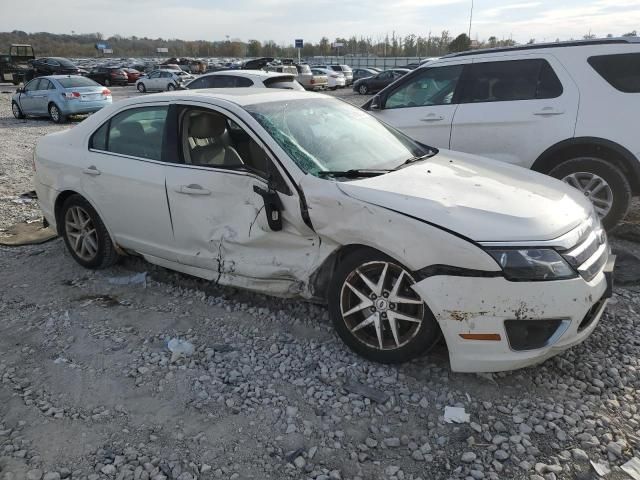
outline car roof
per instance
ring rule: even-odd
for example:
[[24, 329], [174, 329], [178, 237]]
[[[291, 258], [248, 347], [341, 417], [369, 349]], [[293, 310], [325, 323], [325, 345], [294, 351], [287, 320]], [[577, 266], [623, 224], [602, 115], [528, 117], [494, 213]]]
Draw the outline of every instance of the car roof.
[[261, 70], [224, 70], [216, 72], [210, 72], [201, 76], [215, 76], [219, 75], [244, 76], [263, 77], [265, 78], [272, 77], [293, 76], [293, 73], [281, 72], [269, 72]]
[[181, 90], [173, 92], [165, 92], [138, 97], [133, 97], [118, 103], [126, 102], [129, 105], [140, 103], [142, 104], [151, 100], [167, 100], [171, 101], [188, 100], [200, 101], [215, 100], [223, 100], [237, 105], [241, 107], [277, 101], [284, 101], [301, 100], [313, 98], [332, 100], [333, 97], [318, 93], [294, 90], [276, 89], [270, 89], [251, 87], [245, 88], [223, 88], [192, 90]]
[[41, 76], [36, 78], [54, 79], [55, 80], [67, 78], [86, 78], [86, 77], [79, 75], [49, 75], [45, 76]]
[[640, 44], [640, 37], [618, 37], [616, 38], [611, 38], [584, 40], [568, 41], [544, 43], [520, 45], [509, 47], [503, 47], [482, 49], [472, 50], [449, 54], [439, 58], [450, 58], [486, 54], [502, 52], [508, 52], [524, 50], [531, 50], [557, 48], [580, 47], [600, 45]]

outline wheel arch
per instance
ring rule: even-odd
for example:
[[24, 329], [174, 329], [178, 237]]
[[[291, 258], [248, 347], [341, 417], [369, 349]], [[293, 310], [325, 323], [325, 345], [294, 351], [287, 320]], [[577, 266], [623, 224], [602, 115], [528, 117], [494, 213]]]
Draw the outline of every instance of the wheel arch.
[[[373, 253], [384, 255], [404, 266], [403, 262], [401, 262], [388, 253], [374, 247], [364, 244], [354, 243], [340, 246], [325, 258], [321, 264], [311, 275], [309, 281], [309, 285], [313, 298], [317, 301], [326, 304], [328, 299], [329, 287], [331, 281], [334, 273], [342, 261], [354, 252], [362, 250], [367, 250]], [[412, 270], [405, 266], [409, 272]]]
[[577, 137], [562, 141], [550, 147], [538, 157], [532, 165], [531, 169], [538, 172], [547, 174], [556, 166], [563, 161], [580, 156], [594, 156], [609, 161], [623, 172], [629, 180], [634, 195], [640, 194], [640, 162], [633, 153], [624, 147], [612, 141], [596, 137]]
[[62, 236], [63, 221], [62, 216], [62, 208], [66, 200], [73, 195], [78, 195], [88, 202], [98, 214], [109, 235], [114, 246], [118, 252], [122, 254], [123, 252], [116, 242], [115, 238], [110, 228], [105, 221], [98, 208], [92, 200], [78, 191], [68, 189], [60, 192], [57, 196], [54, 203], [54, 216], [56, 223], [56, 229], [59, 236]]

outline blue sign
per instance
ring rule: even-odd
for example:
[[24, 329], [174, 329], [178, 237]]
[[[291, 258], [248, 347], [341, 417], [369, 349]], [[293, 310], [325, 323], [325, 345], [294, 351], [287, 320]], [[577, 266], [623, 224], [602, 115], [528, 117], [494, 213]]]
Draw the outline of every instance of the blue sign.
[[303, 39], [296, 39], [295, 42], [295, 48], [303, 48]]
[[96, 49], [99, 50], [103, 50], [108, 48], [107, 44], [105, 43], [96, 43], [95, 46]]

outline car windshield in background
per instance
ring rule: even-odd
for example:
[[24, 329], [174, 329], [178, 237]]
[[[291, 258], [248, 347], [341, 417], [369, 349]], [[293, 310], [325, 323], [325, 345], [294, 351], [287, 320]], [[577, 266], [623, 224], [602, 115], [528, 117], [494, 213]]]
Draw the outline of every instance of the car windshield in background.
[[425, 155], [427, 151], [397, 131], [385, 125], [358, 108], [337, 100], [315, 98], [285, 102], [272, 102], [247, 106], [246, 110], [253, 116], [303, 171], [317, 176], [324, 171], [342, 171], [366, 169], [394, 169], [409, 159]]
[[69, 78], [61, 78], [57, 79], [58, 83], [64, 88], [92, 87], [100, 86], [98, 83], [90, 79], [82, 77], [73, 77]]
[[64, 58], [59, 58], [57, 57], [52, 59], [52, 60], [57, 61], [61, 66], [66, 67], [74, 67], [75, 69], [75, 65], [70, 61]]

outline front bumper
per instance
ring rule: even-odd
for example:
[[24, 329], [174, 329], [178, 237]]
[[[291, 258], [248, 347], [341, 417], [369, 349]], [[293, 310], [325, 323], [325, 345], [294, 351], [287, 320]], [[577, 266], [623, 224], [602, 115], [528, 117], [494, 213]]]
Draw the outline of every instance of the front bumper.
[[[439, 323], [448, 347], [452, 371], [461, 372], [493, 372], [517, 369], [539, 363], [585, 340], [596, 327], [604, 311], [611, 292], [611, 274], [615, 257], [611, 257], [606, 267], [589, 282], [580, 277], [567, 280], [532, 282], [511, 282], [502, 277], [484, 278], [445, 276], [430, 277], [419, 282], [413, 288], [429, 306]], [[504, 321], [530, 321], [561, 320], [562, 328], [542, 347], [529, 350], [516, 350], [510, 345]]]

